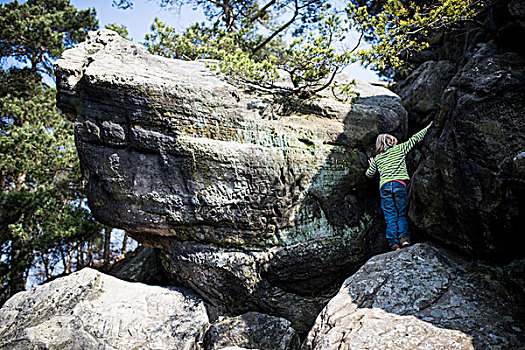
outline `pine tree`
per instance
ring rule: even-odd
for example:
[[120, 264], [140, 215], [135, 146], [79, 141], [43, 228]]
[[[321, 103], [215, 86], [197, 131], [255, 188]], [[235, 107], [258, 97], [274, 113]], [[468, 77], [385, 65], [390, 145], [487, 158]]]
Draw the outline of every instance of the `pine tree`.
[[73, 139], [73, 125], [60, 114], [55, 105], [56, 90], [44, 82], [53, 80], [53, 62], [64, 50], [83, 40], [88, 32], [98, 27], [95, 11], [91, 9], [79, 11], [69, 4], [69, 0], [29, 0], [23, 3], [13, 2], [0, 5], [0, 57], [3, 63], [0, 78], [0, 179], [2, 186], [0, 190], [0, 303], [19, 291], [24, 290], [29, 271], [37, 260], [43, 263], [46, 277], [50, 275], [55, 262], [49, 257], [63, 255], [72, 254], [72, 249], [88, 238], [101, 233], [101, 226], [95, 222], [84, 205], [85, 193]]

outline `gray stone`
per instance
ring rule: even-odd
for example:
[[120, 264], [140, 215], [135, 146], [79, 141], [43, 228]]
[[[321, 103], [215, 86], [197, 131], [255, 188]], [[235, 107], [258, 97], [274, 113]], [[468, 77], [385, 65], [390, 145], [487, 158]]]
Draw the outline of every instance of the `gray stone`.
[[[163, 249], [175, 275], [184, 284], [197, 288], [201, 295], [214, 304], [227, 302], [226, 310], [237, 313], [253, 309], [290, 318], [298, 330], [307, 331], [323, 304], [327, 291], [335, 290], [348, 271], [353, 271], [370, 256], [382, 250], [384, 241], [377, 202], [363, 175], [377, 132], [387, 132], [406, 138], [407, 116], [398, 96], [384, 88], [358, 81], [354, 89], [361, 96], [352, 103], [337, 101], [327, 91], [307, 101], [264, 94], [233, 85], [207, 67], [205, 62], [187, 62], [150, 55], [138, 44], [123, 39], [111, 31], [90, 32], [87, 41], [64, 53], [56, 65], [58, 107], [75, 118], [76, 142], [82, 167], [88, 179], [89, 207], [99, 221], [125, 230], [145, 245]], [[287, 306], [301, 304], [303, 299], [309, 306], [299, 313]], [[225, 254], [229, 256], [230, 265], [221, 264]], [[339, 76], [338, 83], [349, 82], [349, 77]]]
[[468, 262], [440, 248], [427, 244], [417, 244], [408, 248], [376, 256], [371, 259], [356, 273], [345, 281], [336, 297], [332, 299], [318, 317], [304, 344], [303, 349], [431, 349], [519, 349], [525, 344], [523, 304], [513, 296], [499, 277], [502, 273], [498, 269], [484, 265]]
[[516, 294], [521, 295], [525, 303], [525, 259], [520, 259], [522, 260], [517, 260], [513, 261], [509, 264], [504, 267], [504, 271], [506, 278], [509, 282], [512, 287], [517, 291]]
[[518, 243], [522, 237], [525, 212], [525, 170], [522, 154], [525, 149], [525, 89], [525, 58], [515, 53], [503, 52], [490, 43], [480, 48], [473, 57], [456, 75], [445, 92], [434, 124], [427, 136], [429, 150], [423, 152], [428, 155], [420, 164], [412, 179], [409, 215], [419, 230], [436, 240], [471, 255], [491, 260], [508, 261], [523, 257], [523, 248]]
[[190, 292], [172, 287], [149, 286], [139, 283], [125, 282], [85, 267], [83, 270], [15, 295], [7, 301], [0, 310], [0, 349], [98, 349], [192, 349], [201, 331], [208, 322], [208, 318], [204, 303]]
[[236, 317], [222, 317], [212, 324], [208, 326], [197, 346], [196, 350], [212, 350], [240, 348], [245, 349], [272, 350], [295, 350], [299, 349], [299, 338], [294, 329], [290, 327], [290, 322], [284, 319], [254, 312], [250, 312]]
[[436, 111], [440, 104], [443, 93], [455, 73], [456, 67], [451, 61], [426, 61], [410, 74], [410, 76], [398, 84], [393, 86], [393, 90], [401, 96], [403, 104], [410, 116], [410, 122], [416, 124], [419, 130], [422, 126], [426, 126], [433, 118]]

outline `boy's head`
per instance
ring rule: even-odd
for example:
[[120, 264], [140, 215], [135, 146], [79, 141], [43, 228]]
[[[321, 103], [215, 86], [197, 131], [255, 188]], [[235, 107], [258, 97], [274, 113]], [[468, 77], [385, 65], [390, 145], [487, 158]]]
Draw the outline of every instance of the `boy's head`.
[[383, 152], [387, 146], [390, 147], [397, 145], [398, 141], [397, 138], [389, 134], [379, 134], [376, 140], [376, 154], [379, 154]]

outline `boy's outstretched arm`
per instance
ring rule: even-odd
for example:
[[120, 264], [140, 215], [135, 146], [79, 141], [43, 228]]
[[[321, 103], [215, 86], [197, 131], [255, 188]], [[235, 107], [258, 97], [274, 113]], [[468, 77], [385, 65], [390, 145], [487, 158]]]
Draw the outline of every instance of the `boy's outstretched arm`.
[[375, 161], [374, 157], [372, 157], [368, 160], [369, 166], [365, 174], [369, 177], [373, 177], [375, 173], [377, 170], [377, 165]]
[[400, 145], [400, 146], [402, 150], [405, 155], [413, 148], [416, 143], [422, 141], [427, 131], [430, 127], [432, 125], [432, 121], [430, 124], [417, 133], [413, 135], [410, 139]]

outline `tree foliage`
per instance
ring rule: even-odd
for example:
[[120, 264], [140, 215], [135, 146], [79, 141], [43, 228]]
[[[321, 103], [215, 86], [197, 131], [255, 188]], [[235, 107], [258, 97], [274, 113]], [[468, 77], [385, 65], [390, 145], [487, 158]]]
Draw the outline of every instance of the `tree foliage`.
[[[268, 43], [288, 29], [293, 29], [295, 35], [300, 35], [312, 25], [318, 22], [326, 9], [330, 6], [326, 0], [269, 0], [263, 3], [253, 0], [158, 0], [161, 6], [179, 9], [183, 6], [191, 6], [195, 8], [201, 8], [210, 24], [210, 28], [228, 33], [240, 34], [245, 44], [249, 45], [252, 53], [259, 51]], [[132, 8], [133, 0], [114, 0], [113, 5], [122, 8]], [[265, 34], [261, 34], [263, 30]]]
[[[225, 56], [218, 64], [221, 71], [232, 77], [243, 82], [261, 87], [269, 91], [280, 92], [289, 95], [293, 94], [302, 98], [306, 98], [330, 86], [336, 73], [352, 61], [351, 51], [337, 50], [336, 44], [344, 39], [345, 31], [340, 18], [333, 14], [320, 19], [317, 30], [304, 37], [295, 38], [287, 47], [283, 45], [277, 49], [262, 57], [253, 56], [239, 49]], [[292, 84], [283, 83], [283, 80]]]
[[235, 50], [238, 46], [234, 34], [228, 34], [221, 30], [215, 29], [211, 29], [202, 24], [196, 23], [180, 33], [175, 29], [155, 18], [151, 26], [151, 32], [145, 35], [145, 39], [143, 45], [147, 48], [149, 52], [166, 57], [186, 60], [205, 59], [223, 59], [231, 50]]
[[407, 65], [407, 59], [416, 53], [429, 47], [428, 36], [439, 30], [449, 30], [467, 21], [471, 21], [483, 8], [485, 4], [482, 0], [434, 0], [422, 1], [390, 0], [374, 2], [359, 0], [351, 0], [346, 11], [353, 28], [359, 31], [370, 44], [369, 48], [357, 51], [356, 56], [361, 62], [387, 77], [393, 77], [397, 75], [406, 76], [411, 67]]
[[[428, 37], [433, 31], [452, 28], [459, 23], [471, 20], [483, 5], [479, 0], [433, 0], [419, 1], [397, 0], [374, 1], [356, 0], [350, 1], [344, 11], [339, 11], [322, 1], [270, 1], [260, 4], [251, 0], [232, 1], [188, 0], [160, 0], [163, 6], [177, 6], [190, 5], [203, 8], [210, 24], [195, 24], [181, 33], [156, 19], [151, 28], [151, 33], [146, 35], [144, 44], [150, 52], [168, 57], [191, 60], [202, 58], [219, 60], [218, 66], [223, 73], [236, 80], [272, 92], [308, 97], [323, 89], [331, 86], [335, 74], [351, 63], [359, 61], [388, 78], [405, 75], [410, 69], [407, 60], [414, 54], [428, 47]], [[349, 48], [344, 43], [350, 28], [361, 35], [356, 46]], [[284, 43], [283, 36], [286, 31], [291, 35], [291, 44]], [[123, 7], [131, 5], [131, 0], [122, 0], [117, 3]], [[368, 42], [367, 48], [358, 47], [362, 39]], [[343, 90], [351, 91], [349, 86], [343, 86]], [[291, 84], [283, 84], [283, 79], [287, 79]], [[305, 13], [306, 7], [313, 11]]]
[[[163, 0], [159, 2], [164, 6], [176, 6], [190, 5], [202, 8], [210, 24], [195, 24], [181, 33], [156, 19], [151, 27], [151, 33], [146, 35], [144, 44], [151, 53], [179, 59], [194, 59], [203, 58], [220, 60], [218, 67], [230, 77], [244, 83], [276, 93], [292, 94], [307, 97], [319, 90], [328, 86], [335, 72], [341, 69], [350, 62], [350, 54], [337, 49], [337, 43], [344, 38], [343, 20], [334, 14], [329, 3], [325, 0], [272, 0], [262, 3], [252, 0], [229, 1], [189, 0]], [[282, 37], [287, 33], [297, 39], [287, 46]], [[123, 0], [114, 3], [124, 8], [132, 6], [131, 0]], [[282, 84], [283, 78], [288, 80], [290, 84]]]
[[0, 8], [0, 58], [10, 57], [25, 65], [29, 65], [30, 71], [53, 75], [53, 59], [59, 56], [63, 51], [84, 39], [88, 31], [97, 27], [98, 23], [95, 16], [95, 10], [93, 9], [79, 11], [65, 0], [29, 0], [21, 4], [16, 1], [3, 4]]
[[[0, 70], [0, 180], [2, 186], [0, 190], [0, 302], [17, 292], [24, 289], [29, 270], [37, 260], [43, 262], [48, 278], [53, 267], [50, 258], [52, 252], [61, 255], [72, 254], [63, 247], [101, 233], [101, 227], [93, 219], [83, 204], [85, 196], [83, 183], [73, 140], [73, 125], [62, 116], [55, 106], [55, 89], [43, 84], [43, 76], [53, 77], [52, 62], [67, 48], [84, 39], [88, 31], [97, 27], [94, 10], [77, 11], [67, 0], [30, 0], [24, 3], [12, 2], [0, 5], [0, 56], [3, 62], [15, 61], [19, 64]], [[67, 269], [67, 258], [63, 257], [64, 269]]]
[[296, 38], [288, 45], [279, 37], [273, 39], [254, 52], [251, 45], [244, 40], [244, 33], [230, 33], [222, 29], [210, 28], [202, 24], [196, 24], [179, 33], [173, 28], [156, 19], [151, 27], [151, 33], [146, 34], [144, 44], [150, 52], [167, 57], [190, 60], [199, 59], [208, 59], [219, 60], [217, 67], [230, 78], [274, 93], [307, 97], [329, 86], [335, 74], [352, 61], [351, 52], [336, 48], [345, 37], [345, 28], [341, 18], [332, 13], [326, 16], [320, 15], [315, 28], [308, 35]]
[[105, 25], [105, 28], [116, 32], [122, 37], [129, 40], [132, 40], [132, 38], [128, 38], [129, 32], [126, 26], [124, 25], [120, 25], [116, 23], [110, 23]]

